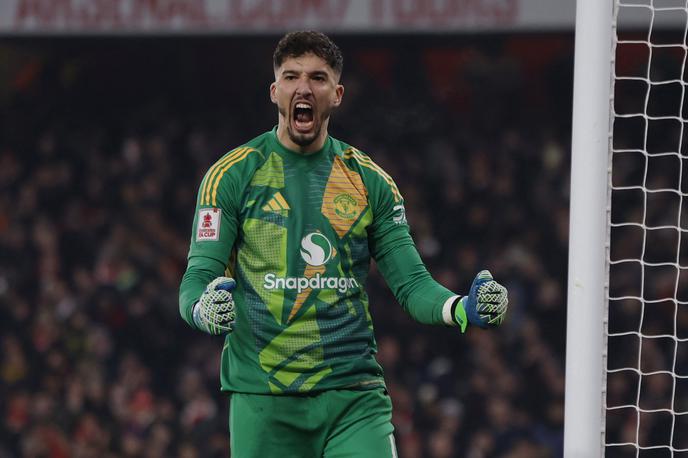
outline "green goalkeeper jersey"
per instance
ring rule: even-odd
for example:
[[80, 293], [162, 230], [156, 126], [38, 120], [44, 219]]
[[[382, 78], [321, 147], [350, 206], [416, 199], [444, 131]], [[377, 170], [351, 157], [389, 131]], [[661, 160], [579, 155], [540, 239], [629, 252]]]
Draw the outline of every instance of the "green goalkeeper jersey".
[[432, 324], [449, 323], [445, 305], [456, 295], [433, 281], [419, 257], [409, 233], [402, 196], [390, 176], [361, 151], [329, 136], [322, 150], [306, 155], [288, 150], [278, 140], [274, 129], [227, 153], [208, 170], [199, 188], [186, 274], [180, 286], [180, 310], [183, 318], [193, 326], [192, 309], [208, 282], [221, 275], [233, 276], [238, 284], [233, 294], [237, 310], [235, 330], [226, 336], [221, 365], [222, 390], [249, 393], [291, 394], [341, 388], [366, 389], [383, 385], [383, 371], [375, 359], [376, 345], [365, 287], [371, 256], [402, 306], [418, 321]]

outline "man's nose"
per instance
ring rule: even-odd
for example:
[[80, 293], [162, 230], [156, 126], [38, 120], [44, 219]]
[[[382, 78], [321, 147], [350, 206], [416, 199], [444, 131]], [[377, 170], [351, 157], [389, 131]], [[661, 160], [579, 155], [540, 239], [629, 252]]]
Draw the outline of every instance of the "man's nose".
[[298, 83], [296, 89], [297, 94], [300, 95], [310, 95], [312, 92], [310, 84], [310, 79], [307, 76], [299, 78]]

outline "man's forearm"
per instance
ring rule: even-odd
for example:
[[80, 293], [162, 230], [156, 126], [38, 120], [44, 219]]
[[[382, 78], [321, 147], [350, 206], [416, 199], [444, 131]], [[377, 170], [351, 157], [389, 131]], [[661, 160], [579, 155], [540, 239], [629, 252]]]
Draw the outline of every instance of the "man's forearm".
[[397, 299], [408, 313], [417, 321], [427, 324], [450, 324], [451, 320], [447, 314], [443, 314], [443, 309], [449, 298], [455, 298], [455, 294], [434, 280], [423, 263], [410, 237], [408, 240], [393, 246], [377, 259], [378, 268]]
[[220, 262], [212, 258], [201, 256], [194, 256], [189, 259], [186, 271], [180, 284], [179, 297], [179, 301], [180, 313], [183, 319], [191, 326], [195, 328], [192, 315], [193, 310], [193, 306], [198, 300], [208, 284], [214, 279], [223, 275], [226, 267]]

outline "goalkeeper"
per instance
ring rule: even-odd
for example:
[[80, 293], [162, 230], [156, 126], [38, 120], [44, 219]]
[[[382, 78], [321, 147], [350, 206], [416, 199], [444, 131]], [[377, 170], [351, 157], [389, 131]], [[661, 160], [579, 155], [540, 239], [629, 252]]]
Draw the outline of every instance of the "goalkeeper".
[[180, 285], [180, 313], [192, 327], [215, 335], [226, 334], [221, 363], [221, 389], [230, 395], [230, 443], [233, 457], [396, 457], [391, 419], [392, 405], [385, 389], [382, 369], [375, 360], [376, 346], [365, 288], [371, 257], [403, 308], [420, 323], [455, 326], [463, 333], [468, 326], [495, 327], [503, 321], [507, 306], [507, 291], [486, 271], [479, 272], [466, 295], [455, 294], [434, 281], [423, 264], [410, 237], [401, 194], [392, 179], [364, 153], [328, 135], [329, 114], [340, 105], [345, 90], [340, 83], [343, 61], [339, 48], [326, 36], [317, 32], [293, 32], [281, 38], [273, 55], [275, 80], [270, 86], [270, 97], [278, 112], [278, 126], [226, 154], [211, 166], [200, 184], [186, 271]]

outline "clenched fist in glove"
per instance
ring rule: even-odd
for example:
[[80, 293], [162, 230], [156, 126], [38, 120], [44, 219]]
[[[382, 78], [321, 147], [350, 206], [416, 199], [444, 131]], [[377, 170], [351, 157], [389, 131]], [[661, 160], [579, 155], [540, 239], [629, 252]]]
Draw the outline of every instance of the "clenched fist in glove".
[[193, 311], [193, 320], [197, 328], [213, 335], [219, 335], [232, 331], [236, 315], [234, 300], [231, 291], [235, 289], [236, 283], [234, 279], [226, 277], [219, 277], [208, 284], [204, 292], [194, 306]]
[[473, 282], [468, 295], [462, 297], [453, 304], [452, 316], [461, 329], [462, 334], [464, 332], [468, 324], [475, 325], [482, 328], [495, 327], [500, 325], [504, 319], [507, 310], [508, 302], [507, 289], [503, 286], [495, 281], [488, 270], [483, 270], [476, 277]]

